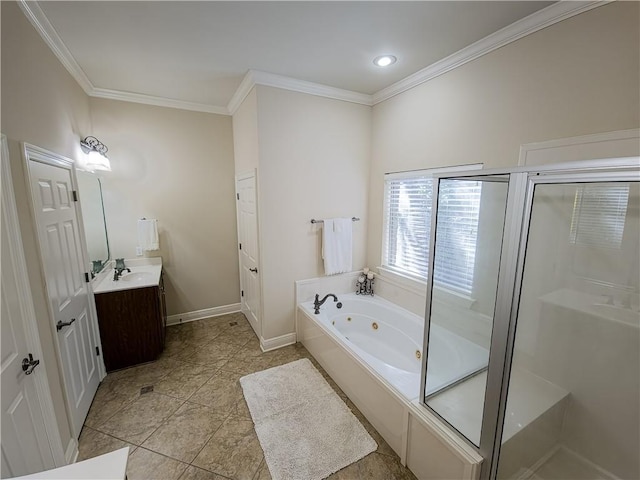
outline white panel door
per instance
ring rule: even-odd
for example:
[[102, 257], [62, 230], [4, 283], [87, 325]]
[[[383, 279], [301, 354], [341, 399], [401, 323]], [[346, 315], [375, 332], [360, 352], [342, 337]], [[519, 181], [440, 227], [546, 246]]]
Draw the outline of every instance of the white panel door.
[[256, 192], [256, 179], [254, 175], [239, 177], [237, 181], [238, 222], [241, 292], [241, 309], [250, 322], [257, 335], [261, 337], [260, 324], [260, 315], [261, 295], [258, 265], [259, 261], [258, 226]]
[[[3, 208], [2, 231], [2, 277], [0, 286], [1, 292], [1, 352], [0, 356], [2, 417], [1, 431], [2, 443], [2, 478], [37, 472], [55, 467], [47, 438], [43, 415], [34, 381], [36, 374], [41, 374], [42, 366], [28, 366], [28, 371], [33, 369], [33, 373], [28, 375], [23, 371], [22, 362], [30, 354], [26, 341], [24, 328], [25, 320], [22, 316], [19, 304], [15, 270], [7, 236], [7, 231]], [[41, 359], [33, 358], [33, 363]]]
[[86, 281], [77, 210], [73, 198], [72, 170], [63, 166], [57, 166], [30, 159], [29, 166], [31, 189], [49, 301], [55, 328], [70, 414], [76, 439], [79, 434], [100, 381], [98, 369], [96, 323], [91, 317], [89, 291]]
[[[59, 434], [48, 435], [44, 412], [52, 411], [51, 400], [40, 395], [38, 387], [48, 390], [44, 366], [39, 364], [40, 350], [39, 342], [33, 338], [33, 332], [37, 328], [26, 273], [26, 266], [20, 237], [5, 140], [2, 136], [2, 196], [1, 241], [0, 322], [1, 436], [1, 478], [38, 472], [55, 467], [57, 462], [63, 460]], [[24, 359], [27, 363], [23, 369]], [[54, 424], [56, 419], [50, 419]]]

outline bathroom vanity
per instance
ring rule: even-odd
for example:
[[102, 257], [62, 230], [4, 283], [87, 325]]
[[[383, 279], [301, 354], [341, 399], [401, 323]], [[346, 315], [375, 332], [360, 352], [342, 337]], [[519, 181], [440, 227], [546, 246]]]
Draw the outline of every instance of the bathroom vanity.
[[141, 265], [134, 261], [125, 262], [131, 271], [125, 273], [115, 282], [113, 269], [109, 269], [95, 287], [94, 292], [105, 366], [108, 372], [151, 361], [156, 360], [163, 350], [165, 341], [166, 309], [162, 265], [155, 259], [147, 259], [152, 261], [156, 260], [153, 264]]

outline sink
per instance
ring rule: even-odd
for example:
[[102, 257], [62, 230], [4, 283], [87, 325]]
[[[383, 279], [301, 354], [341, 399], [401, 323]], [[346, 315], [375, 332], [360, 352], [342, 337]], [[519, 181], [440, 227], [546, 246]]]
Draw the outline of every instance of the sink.
[[112, 269], [106, 272], [98, 284], [94, 286], [93, 290], [95, 294], [148, 287], [154, 286], [158, 286], [162, 269], [162, 265], [160, 262], [149, 264], [136, 265], [132, 260], [133, 265], [130, 266], [131, 272], [125, 270], [118, 280], [114, 280], [114, 274], [116, 272]]
[[140, 271], [138, 272], [124, 273], [120, 278], [119, 281], [130, 282], [143, 282], [147, 280], [151, 279], [153, 273], [145, 271]]

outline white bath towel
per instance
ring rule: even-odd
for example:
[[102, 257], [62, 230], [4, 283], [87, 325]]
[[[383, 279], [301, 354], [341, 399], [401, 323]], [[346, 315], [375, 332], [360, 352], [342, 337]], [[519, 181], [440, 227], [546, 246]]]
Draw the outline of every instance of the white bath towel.
[[138, 222], [138, 241], [139, 247], [141, 247], [143, 251], [153, 251], [159, 249], [159, 241], [157, 225], [157, 219], [140, 219]]
[[353, 222], [351, 218], [336, 218], [334, 219], [325, 219], [323, 225], [323, 254], [325, 275], [331, 275], [348, 272], [352, 270], [352, 224]]

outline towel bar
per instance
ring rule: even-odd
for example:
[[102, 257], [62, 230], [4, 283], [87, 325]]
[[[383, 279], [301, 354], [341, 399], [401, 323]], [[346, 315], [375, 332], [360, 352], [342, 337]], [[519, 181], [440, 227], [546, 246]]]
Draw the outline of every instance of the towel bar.
[[[311, 219], [310, 223], [315, 224], [320, 223], [324, 223], [324, 220], [321, 220]], [[352, 217], [352, 221], [360, 221], [360, 218], [354, 217]]]

